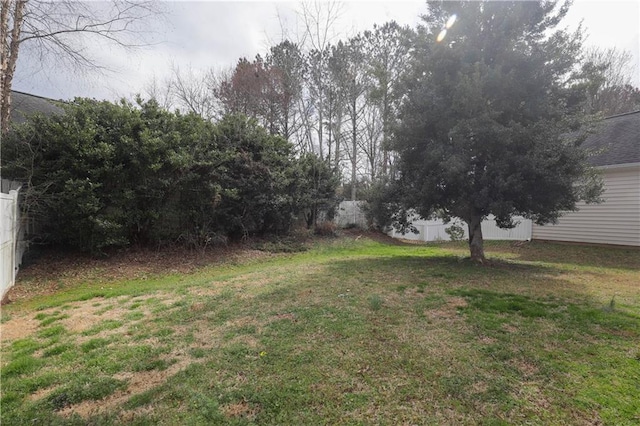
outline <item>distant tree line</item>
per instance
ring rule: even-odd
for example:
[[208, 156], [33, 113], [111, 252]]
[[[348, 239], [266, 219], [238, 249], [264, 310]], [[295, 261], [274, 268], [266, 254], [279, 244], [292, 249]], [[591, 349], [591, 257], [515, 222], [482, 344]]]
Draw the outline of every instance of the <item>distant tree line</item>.
[[409, 64], [415, 34], [412, 29], [390, 22], [331, 45], [327, 40], [305, 43], [307, 48], [288, 39], [271, 47], [265, 56], [258, 55], [252, 60], [241, 58], [233, 70], [226, 72], [209, 71], [202, 73], [174, 65], [172, 76], [164, 82], [153, 81], [146, 87], [146, 96], [157, 99], [160, 104], [170, 109], [176, 108], [192, 112], [214, 121], [229, 114], [241, 113], [255, 119], [272, 135], [279, 135], [291, 142], [298, 153], [314, 153], [345, 177], [345, 183], [353, 183], [344, 197], [357, 199], [356, 187], [364, 185], [392, 172], [393, 154], [389, 145], [401, 97], [399, 83]]
[[[423, 24], [417, 28], [404, 27], [392, 21], [344, 39], [327, 37], [340, 14], [335, 2], [328, 2], [315, 7], [305, 7], [301, 19], [305, 24], [302, 33], [273, 45], [265, 55], [257, 55], [254, 59], [240, 58], [233, 69], [226, 71], [209, 70], [202, 72], [174, 65], [171, 77], [161, 82], [155, 80], [148, 85], [145, 95], [155, 98], [167, 108], [178, 108], [196, 113], [214, 121], [230, 113], [242, 113], [254, 118], [272, 134], [279, 135], [292, 142], [298, 152], [313, 152], [342, 173], [343, 197], [356, 200], [368, 195], [367, 189], [378, 182], [397, 177], [398, 152], [391, 146], [400, 122], [400, 109], [406, 98], [409, 79], [414, 79], [415, 64], [423, 59], [429, 61], [433, 52], [418, 48], [427, 33], [428, 21], [433, 18], [436, 2], [428, 2], [429, 11]], [[582, 113], [605, 116], [640, 109], [640, 91], [631, 85], [632, 58], [628, 52], [616, 49], [588, 48], [581, 44], [575, 51], [571, 63], [575, 75], [581, 75], [580, 97], [587, 96], [587, 101], [581, 103]], [[576, 36], [583, 42], [583, 32]], [[460, 7], [454, 2], [453, 10]], [[548, 2], [552, 7], [557, 2]]]
[[96, 252], [116, 246], [178, 244], [199, 247], [220, 243], [228, 239], [260, 234], [286, 233], [299, 216], [308, 220], [309, 227], [314, 225], [319, 211], [331, 211], [335, 206], [335, 192], [340, 178], [313, 153], [295, 157], [293, 145], [280, 136], [270, 134], [254, 119], [231, 114], [214, 124], [193, 113], [184, 114], [165, 111], [154, 100], [134, 104], [123, 100], [117, 104], [86, 99], [77, 99], [64, 106], [66, 114], [32, 117], [28, 122], [14, 127], [2, 142], [3, 176], [25, 183], [23, 207], [34, 225], [30, 236], [34, 241]]

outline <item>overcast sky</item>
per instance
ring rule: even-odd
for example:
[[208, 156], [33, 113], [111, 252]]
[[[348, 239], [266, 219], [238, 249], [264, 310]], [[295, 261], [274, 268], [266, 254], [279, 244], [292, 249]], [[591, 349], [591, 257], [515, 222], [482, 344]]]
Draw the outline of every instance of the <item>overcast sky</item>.
[[[172, 64], [202, 70], [210, 68], [223, 69], [232, 68], [240, 57], [253, 58], [257, 53], [264, 54], [270, 46], [280, 41], [288, 35], [295, 40], [297, 17], [296, 12], [301, 10], [298, 2], [210, 1], [183, 1], [163, 2], [162, 6], [166, 14], [149, 25], [150, 34], [146, 37], [153, 45], [129, 53], [111, 46], [99, 45], [88, 46], [88, 50], [105, 66], [112, 70], [103, 74], [74, 72], [54, 59], [43, 63], [25, 48], [20, 54], [13, 89], [56, 99], [70, 99], [77, 96], [113, 100], [144, 92], [144, 87], [155, 76], [160, 81], [168, 74]], [[576, 0], [564, 24], [574, 30], [582, 19], [589, 35], [588, 44], [606, 47], [616, 47], [631, 51], [635, 58], [634, 81], [636, 86], [640, 86], [640, 0], [617, 1], [597, 0]], [[335, 27], [338, 36], [344, 38], [390, 20], [415, 27], [426, 7], [423, 1], [345, 1], [342, 6], [341, 20]]]

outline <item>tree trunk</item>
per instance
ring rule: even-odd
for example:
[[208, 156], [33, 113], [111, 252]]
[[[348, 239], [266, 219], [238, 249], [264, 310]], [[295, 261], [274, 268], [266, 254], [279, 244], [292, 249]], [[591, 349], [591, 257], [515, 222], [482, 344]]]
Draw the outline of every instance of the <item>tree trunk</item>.
[[[327, 156], [326, 160], [329, 165], [332, 157], [332, 148], [333, 126], [333, 117], [334, 113], [333, 109], [334, 109], [332, 94], [333, 93], [329, 92], [328, 97], [328, 111], [327, 124], [328, 122], [327, 131], [328, 135], [327, 136], [328, 141], [327, 146]], [[324, 158], [321, 159], [325, 160]]]
[[385, 90], [383, 100], [383, 137], [381, 146], [383, 154], [382, 169], [382, 176], [386, 177], [388, 172], [387, 167], [389, 159], [388, 150], [388, 126], [389, 128], [388, 120], [389, 111], [388, 104], [388, 89], [385, 81]]
[[[324, 159], [323, 140], [323, 109], [322, 111], [323, 105], [323, 98], [322, 89], [321, 87], [319, 92], [318, 111], [318, 117], [319, 121], [318, 128], [318, 133], [319, 155], [321, 159]], [[322, 80], [320, 84], [323, 84]]]
[[2, 45], [0, 64], [0, 130], [3, 134], [7, 132], [9, 128], [11, 101], [11, 93], [12, 81], [16, 67], [20, 42], [20, 35], [23, 18], [23, 11], [27, 0], [19, 0], [14, 3], [13, 18], [13, 27], [11, 33], [11, 40], [7, 41], [8, 33], [8, 23], [9, 9], [12, 3], [3, 1], [1, 14], [2, 24], [2, 39], [0, 42]]
[[469, 234], [469, 246], [471, 258], [472, 261], [478, 263], [484, 263], [486, 259], [484, 253], [483, 242], [483, 238], [481, 226], [482, 218], [479, 216], [475, 216], [467, 221]]
[[356, 99], [354, 98], [352, 102], [352, 118], [351, 116], [352, 124], [352, 155], [351, 162], [352, 160], [351, 181], [352, 184], [351, 189], [351, 200], [356, 202], [356, 195], [357, 163], [357, 120]]
[[335, 147], [334, 166], [335, 170], [339, 170], [340, 162], [340, 154], [341, 132], [342, 118], [342, 114], [339, 109], [339, 111], [337, 114], [336, 128], [334, 133], [335, 133], [334, 137], [335, 141]]

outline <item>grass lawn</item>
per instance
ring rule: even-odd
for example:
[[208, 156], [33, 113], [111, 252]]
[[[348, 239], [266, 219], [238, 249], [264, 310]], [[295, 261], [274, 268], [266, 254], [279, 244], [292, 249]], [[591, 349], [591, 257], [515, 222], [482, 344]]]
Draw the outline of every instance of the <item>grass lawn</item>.
[[[75, 265], [74, 274], [54, 273], [55, 291], [23, 298], [2, 309], [1, 423], [6, 425], [59, 424], [126, 424], [148, 425], [277, 424], [308, 425], [331, 424], [583, 424], [640, 425], [640, 250], [533, 243], [486, 243], [491, 266], [475, 266], [462, 257], [468, 255], [463, 244], [396, 245], [350, 234], [337, 239], [314, 242], [306, 252], [253, 256], [196, 268], [188, 272], [106, 276], [103, 268]], [[44, 286], [25, 269], [17, 288]]]

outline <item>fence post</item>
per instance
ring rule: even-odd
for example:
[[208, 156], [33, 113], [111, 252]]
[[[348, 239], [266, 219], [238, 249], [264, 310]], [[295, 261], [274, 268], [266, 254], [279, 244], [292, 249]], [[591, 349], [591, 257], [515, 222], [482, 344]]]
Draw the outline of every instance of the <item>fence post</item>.
[[13, 240], [12, 254], [11, 258], [12, 276], [10, 286], [11, 288], [15, 284], [15, 280], [17, 269], [17, 260], [16, 258], [18, 245], [18, 230], [19, 226], [18, 223], [19, 219], [18, 214], [18, 190], [10, 190], [9, 193], [12, 198], [13, 206], [13, 212], [12, 216], [13, 222], [12, 230]]

